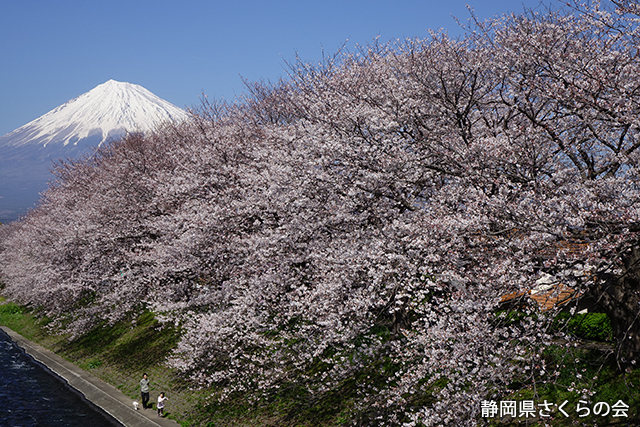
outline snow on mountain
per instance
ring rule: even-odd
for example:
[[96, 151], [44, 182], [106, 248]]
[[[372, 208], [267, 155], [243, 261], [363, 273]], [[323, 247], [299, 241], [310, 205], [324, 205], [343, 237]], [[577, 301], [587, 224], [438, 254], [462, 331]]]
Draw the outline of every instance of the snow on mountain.
[[129, 131], [146, 131], [165, 121], [179, 121], [189, 117], [185, 111], [158, 97], [143, 87], [134, 84], [110, 80], [71, 100], [12, 132], [0, 137], [0, 222], [13, 221], [23, 214], [37, 202], [40, 193], [46, 189], [48, 181], [54, 178], [50, 171], [53, 160], [69, 158], [78, 158], [111, 138], [115, 138]]
[[127, 131], [147, 131], [162, 121], [186, 119], [187, 115], [185, 111], [160, 98], [141, 86], [129, 83], [110, 80], [69, 101], [27, 124], [0, 138], [0, 147], [5, 146], [39, 145], [45, 147], [50, 144], [68, 145], [76, 143], [90, 137], [99, 137], [98, 146], [109, 138], [123, 134]]

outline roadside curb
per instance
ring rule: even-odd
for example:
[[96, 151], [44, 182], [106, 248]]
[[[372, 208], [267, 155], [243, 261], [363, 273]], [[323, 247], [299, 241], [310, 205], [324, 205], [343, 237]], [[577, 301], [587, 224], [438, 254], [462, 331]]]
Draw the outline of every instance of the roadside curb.
[[151, 409], [143, 410], [135, 410], [132, 405], [132, 400], [117, 389], [38, 344], [28, 340], [8, 327], [0, 326], [3, 331], [8, 334], [11, 339], [30, 356], [67, 382], [69, 386], [79, 392], [89, 401], [97, 406], [126, 427], [180, 427], [178, 423], [170, 419], [157, 417], [156, 411]]

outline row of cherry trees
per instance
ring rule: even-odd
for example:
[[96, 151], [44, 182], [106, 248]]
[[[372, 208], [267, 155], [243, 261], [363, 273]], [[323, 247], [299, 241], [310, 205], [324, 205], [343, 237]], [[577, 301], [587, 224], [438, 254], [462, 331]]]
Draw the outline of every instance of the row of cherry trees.
[[[248, 83], [250, 96], [234, 105], [205, 101], [188, 122], [169, 124], [150, 134], [131, 134], [82, 160], [57, 165], [56, 178], [38, 206], [23, 219], [0, 229], [0, 266], [5, 296], [49, 314], [61, 330], [79, 335], [98, 325], [114, 323], [146, 308], [181, 326], [182, 338], [171, 363], [204, 385], [223, 384], [227, 393], [262, 390], [268, 392], [296, 381], [312, 394], [327, 391], [362, 371], [385, 379], [381, 382], [363, 382], [359, 391], [362, 422], [370, 417], [387, 424], [476, 424], [481, 400], [498, 396], [516, 375], [530, 381], [552, 381], [554, 369], [532, 370], [542, 364], [540, 350], [549, 340], [544, 316], [528, 316], [516, 326], [499, 322], [494, 313], [502, 294], [530, 288], [543, 271], [584, 292], [628, 271], [627, 252], [637, 245], [639, 225], [640, 65], [635, 11], [621, 3], [611, 7], [573, 5], [566, 12], [531, 12], [476, 24], [466, 37], [457, 40], [441, 34], [390, 45], [372, 44], [355, 53], [341, 53], [320, 64], [294, 63], [289, 78], [274, 84]], [[630, 361], [638, 356], [636, 323], [620, 320], [620, 357]], [[637, 286], [623, 289], [631, 314], [640, 310]], [[433, 403], [414, 404], [425, 392], [434, 394]], [[374, 369], [376, 359], [388, 361], [394, 370]]]

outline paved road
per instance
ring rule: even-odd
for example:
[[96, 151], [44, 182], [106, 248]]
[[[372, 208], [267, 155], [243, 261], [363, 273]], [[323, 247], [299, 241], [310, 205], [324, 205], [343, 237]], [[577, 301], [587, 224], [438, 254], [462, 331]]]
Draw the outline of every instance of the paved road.
[[175, 421], [158, 417], [156, 411], [151, 409], [134, 411], [131, 399], [115, 388], [62, 358], [51, 351], [39, 345], [28, 340], [7, 327], [0, 326], [0, 328], [8, 334], [15, 343], [23, 349], [36, 360], [46, 366], [56, 374], [66, 380], [69, 385], [81, 393], [86, 399], [99, 407], [114, 418], [127, 427], [181, 427]]

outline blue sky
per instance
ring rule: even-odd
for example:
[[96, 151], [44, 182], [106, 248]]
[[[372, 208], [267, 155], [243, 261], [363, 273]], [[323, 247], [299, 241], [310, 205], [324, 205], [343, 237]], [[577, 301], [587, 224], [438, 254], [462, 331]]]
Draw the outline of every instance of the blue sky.
[[[452, 36], [462, 33], [453, 16], [465, 22], [470, 16], [465, 6], [468, 2], [479, 18], [541, 6], [541, 0], [368, 0], [278, 1], [236, 0], [230, 1], [172, 0], [5, 0], [0, 3], [0, 135], [10, 132], [65, 102], [110, 79], [138, 84], [180, 107], [196, 106], [203, 92], [211, 98], [232, 99], [244, 91], [242, 80], [275, 80], [286, 75], [286, 62], [295, 60], [296, 52], [304, 60], [319, 61], [323, 53], [332, 54], [346, 43], [347, 48], [370, 42], [378, 35], [382, 41], [400, 38], [426, 37], [429, 29], [446, 29]], [[543, 4], [559, 4], [554, 0], [544, 0]]]

